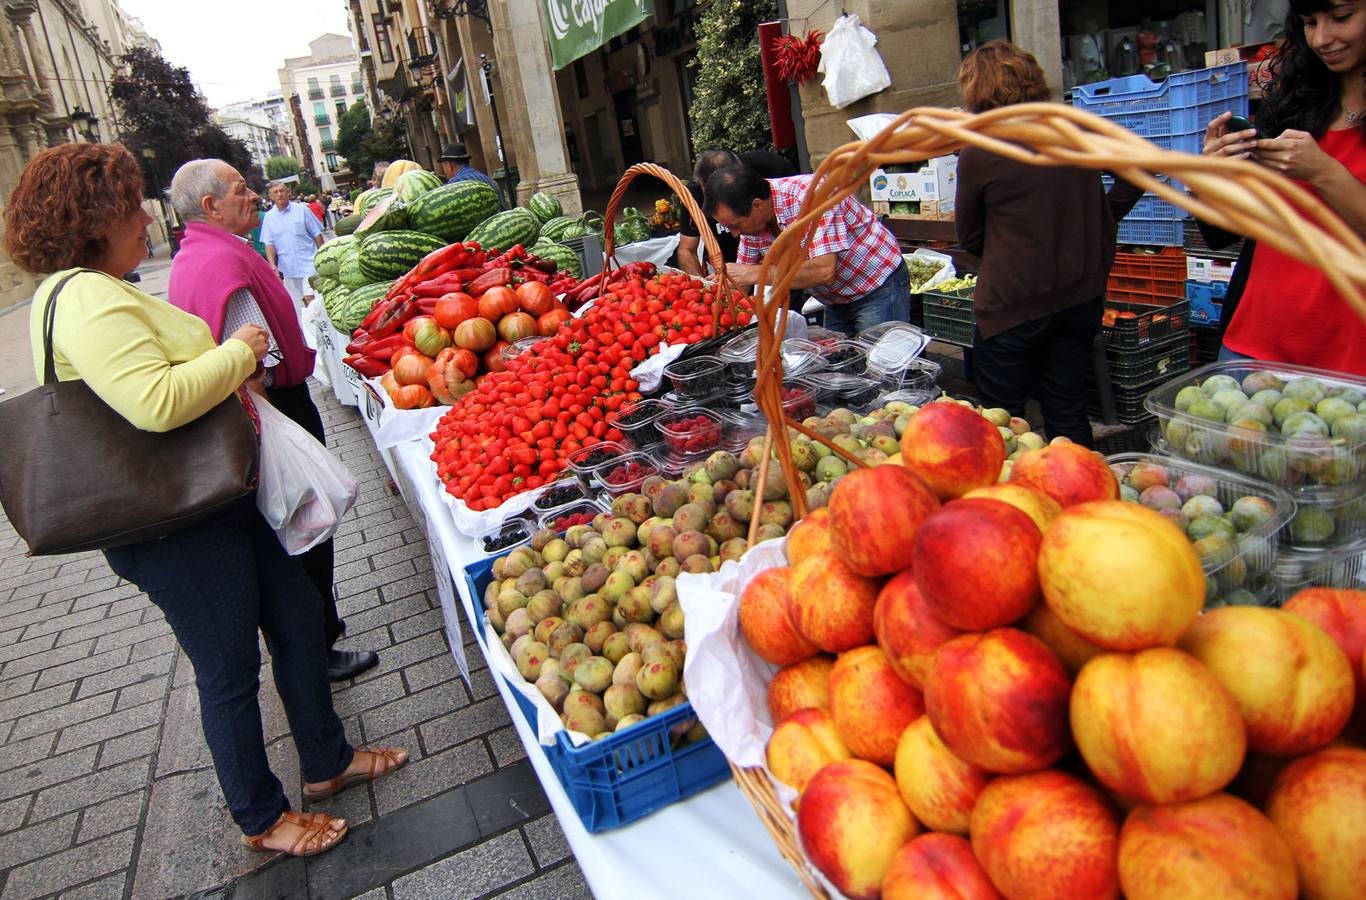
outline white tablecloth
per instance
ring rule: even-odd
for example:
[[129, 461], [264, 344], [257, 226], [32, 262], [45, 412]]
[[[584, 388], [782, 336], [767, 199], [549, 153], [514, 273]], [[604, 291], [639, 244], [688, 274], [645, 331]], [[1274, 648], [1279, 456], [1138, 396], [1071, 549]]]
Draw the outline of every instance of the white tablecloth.
[[[524, 717], [518, 712], [509, 687], [499, 679], [497, 684], [520, 739], [592, 891], [598, 900], [753, 896], [774, 900], [809, 897], [797, 874], [781, 856], [747, 800], [730, 781], [722, 783], [625, 826], [592, 835], [584, 827]], [[432, 467], [417, 441], [394, 446], [391, 451], [398, 484], [410, 506], [425, 522], [429, 535], [439, 542], [468, 621], [478, 622], [476, 598], [470, 596], [464, 581], [463, 567], [484, 557], [475, 540], [458, 533], [442, 501]], [[461, 627], [453, 609], [445, 608], [447, 631], [454, 649], [461, 646]], [[628, 862], [649, 858], [645, 869]], [[655, 854], [648, 848], [666, 848]]]
[[677, 234], [636, 242], [615, 248], [615, 257], [618, 262], [624, 264], [629, 262], [648, 261], [658, 266], [666, 265], [678, 246], [679, 238]]

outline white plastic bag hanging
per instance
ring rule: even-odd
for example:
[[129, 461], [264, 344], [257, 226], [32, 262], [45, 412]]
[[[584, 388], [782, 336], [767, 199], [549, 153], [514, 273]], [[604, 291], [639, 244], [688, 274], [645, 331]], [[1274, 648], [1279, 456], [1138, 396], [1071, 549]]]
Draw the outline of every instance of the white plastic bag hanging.
[[261, 429], [257, 506], [289, 555], [299, 555], [332, 536], [344, 515], [358, 498], [358, 487], [350, 472], [314, 437], [259, 395], [252, 395], [259, 416]]
[[821, 58], [818, 68], [825, 76], [823, 84], [832, 106], [840, 110], [865, 97], [885, 89], [891, 85], [890, 75], [875, 47], [877, 40], [876, 36], [862, 25], [858, 15], [844, 15], [838, 19], [822, 43]]

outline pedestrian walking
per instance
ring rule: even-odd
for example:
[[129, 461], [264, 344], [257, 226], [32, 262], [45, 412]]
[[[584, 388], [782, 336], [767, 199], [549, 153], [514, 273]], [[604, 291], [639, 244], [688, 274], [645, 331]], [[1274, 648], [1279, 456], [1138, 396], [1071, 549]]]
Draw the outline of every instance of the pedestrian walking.
[[[314, 370], [315, 352], [307, 347], [289, 296], [266, 262], [250, 250], [243, 238], [255, 223], [257, 197], [236, 169], [222, 160], [204, 159], [185, 163], [171, 181], [171, 201], [186, 226], [186, 236], [171, 268], [168, 297], [170, 303], [205, 320], [216, 340], [245, 322], [261, 323], [266, 329], [270, 352], [264, 362], [263, 380], [268, 400], [322, 443], [327, 443], [322, 420], [305, 381]], [[346, 628], [338, 612], [334, 589], [334, 544], [330, 538], [301, 555], [304, 567], [322, 599], [329, 680], [347, 680], [378, 664], [378, 655], [372, 651], [339, 650], [334, 647]]]
[[262, 223], [261, 239], [266, 248], [266, 259], [278, 272], [299, 316], [313, 297], [313, 289], [306, 280], [317, 272], [312, 262], [316, 250], [322, 243], [323, 224], [307, 206], [291, 199], [292, 192], [288, 184], [277, 181], [270, 185], [268, 193], [273, 205], [267, 212]]

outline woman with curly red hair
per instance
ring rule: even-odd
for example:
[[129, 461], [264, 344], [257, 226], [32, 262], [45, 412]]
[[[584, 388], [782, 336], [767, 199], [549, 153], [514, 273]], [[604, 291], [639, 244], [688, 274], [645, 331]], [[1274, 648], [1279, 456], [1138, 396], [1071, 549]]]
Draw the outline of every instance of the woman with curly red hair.
[[[1048, 437], [1064, 436], [1087, 447], [1094, 444], [1085, 406], [1093, 343], [1100, 327], [1107, 278], [1114, 259], [1117, 223], [1143, 195], [1140, 190], [1121, 180], [1106, 194], [1098, 171], [1069, 167], [1033, 166], [970, 145], [960, 152], [955, 214], [960, 245], [982, 258], [974, 300], [973, 372], [981, 403], [1022, 416], [1030, 394], [1039, 400]], [[1050, 95], [1042, 69], [1030, 53], [999, 39], [974, 50], [962, 61], [959, 77], [965, 108], [977, 113], [1017, 103], [1048, 101]]]
[[[321, 599], [298, 559], [288, 556], [249, 498], [203, 522], [163, 538], [104, 551], [112, 571], [141, 588], [160, 609], [195, 668], [204, 732], [228, 806], [247, 843], [255, 849], [309, 856], [330, 849], [346, 834], [346, 821], [320, 813], [295, 813], [267, 762], [260, 714], [258, 629], [269, 638], [275, 682], [288, 715], [309, 799], [322, 799], [352, 784], [382, 775], [407, 761], [402, 749], [353, 750], [333, 707], [326, 668]], [[135, 159], [124, 146], [76, 143], [44, 150], [25, 168], [4, 212], [9, 257], [27, 271], [48, 276], [35, 293], [30, 328], [38, 380], [44, 376], [44, 311], [54, 302], [53, 356], [59, 380], [83, 380], [95, 394], [136, 427], [151, 431], [171, 431], [206, 414], [252, 379], [268, 347], [264, 330], [248, 324], [217, 345], [203, 320], [139, 290], [121, 279], [142, 260], [150, 216], [141, 208], [143, 182]]]

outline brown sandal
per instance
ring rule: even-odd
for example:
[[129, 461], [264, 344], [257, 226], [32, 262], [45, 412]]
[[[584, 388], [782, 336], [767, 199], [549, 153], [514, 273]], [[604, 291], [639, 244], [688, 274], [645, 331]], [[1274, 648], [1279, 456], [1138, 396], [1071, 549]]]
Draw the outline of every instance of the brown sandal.
[[[262, 852], [281, 852], [290, 856], [307, 857], [319, 854], [337, 846], [350, 830], [344, 820], [322, 813], [303, 813], [290, 810], [284, 812], [266, 832], [253, 836], [242, 835], [243, 842], [254, 850]], [[283, 824], [289, 824], [304, 829], [299, 837], [285, 850], [269, 847], [264, 842]], [[343, 827], [338, 831], [331, 827], [333, 822], [342, 822]], [[332, 840], [324, 840], [327, 835], [333, 835]]]
[[310, 789], [306, 786], [303, 791], [303, 798], [313, 801], [330, 798], [353, 784], [372, 781], [401, 767], [409, 760], [405, 750], [399, 748], [377, 748], [369, 750], [356, 750], [356, 754], [368, 754], [369, 764], [367, 770], [340, 775], [330, 780], [321, 788]]

